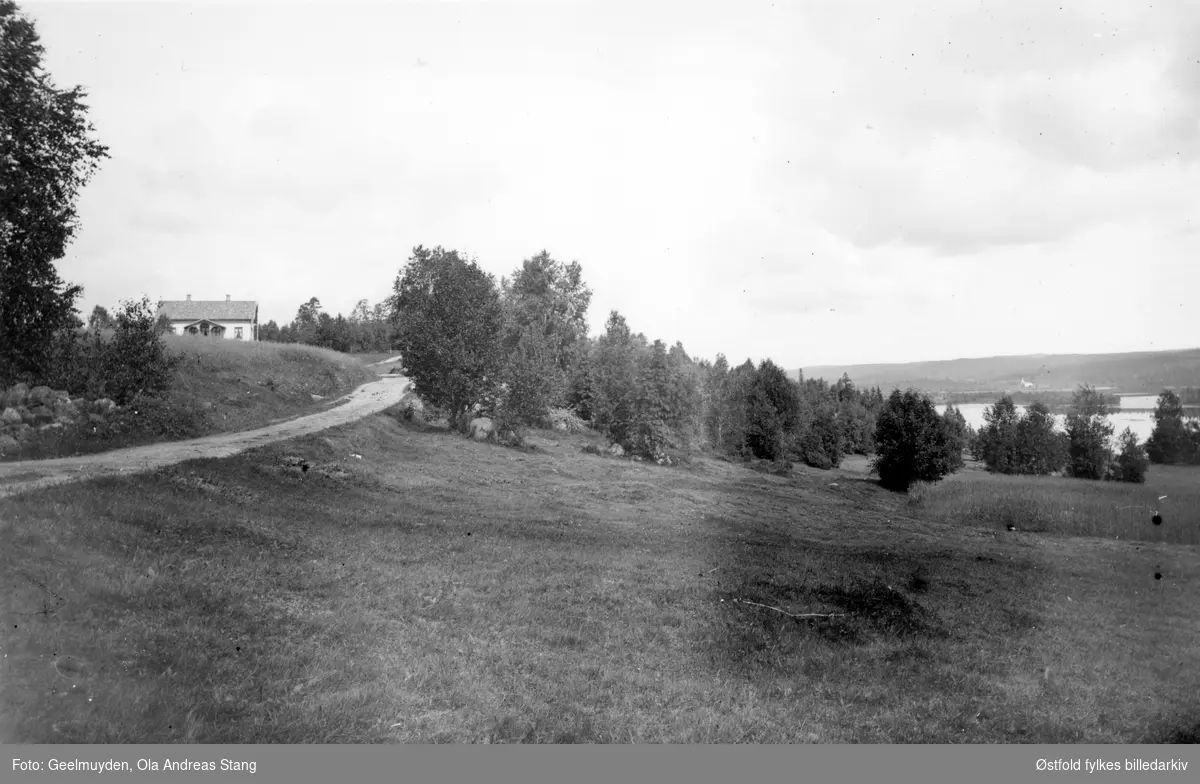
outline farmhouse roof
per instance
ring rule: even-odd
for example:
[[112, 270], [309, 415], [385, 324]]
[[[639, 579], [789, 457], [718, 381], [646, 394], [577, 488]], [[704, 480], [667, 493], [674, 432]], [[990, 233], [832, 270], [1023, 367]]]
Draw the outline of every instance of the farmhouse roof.
[[205, 319], [219, 321], [256, 320], [258, 307], [256, 301], [202, 301], [189, 299], [182, 301], [163, 301], [158, 311], [158, 315], [165, 315], [172, 320], [187, 320], [194, 321]]

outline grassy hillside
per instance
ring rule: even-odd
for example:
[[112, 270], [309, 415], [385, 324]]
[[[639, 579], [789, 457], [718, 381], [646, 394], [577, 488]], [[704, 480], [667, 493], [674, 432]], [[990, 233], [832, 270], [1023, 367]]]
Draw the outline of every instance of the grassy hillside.
[[580, 452], [589, 438], [539, 434], [533, 452], [504, 449], [380, 415], [335, 431], [221, 460], [195, 462], [147, 476], [110, 479], [0, 500], [0, 573], [5, 574], [5, 696], [18, 712], [17, 736], [29, 742], [1054, 742], [1095, 743], [1195, 741], [1200, 733], [1200, 616], [1199, 475], [1153, 469], [1135, 498], [1089, 483], [1108, 503], [1138, 503], [1168, 492], [1175, 503], [1160, 529], [1133, 517], [1087, 527], [1061, 517], [1055, 489], [1028, 491], [1043, 533], [1008, 532], [981, 504], [941, 500], [996, 492], [992, 479], [973, 471], [911, 502], [870, 482], [855, 458], [841, 471], [772, 476], [698, 456], [682, 467], [663, 467]]
[[1157, 394], [1163, 387], [1200, 386], [1200, 349], [1088, 355], [1034, 355], [945, 360], [928, 362], [834, 366], [817, 366], [801, 369], [806, 378], [824, 378], [832, 383], [846, 372], [858, 386], [880, 386], [886, 390], [910, 386], [931, 391], [957, 391], [998, 390], [1019, 387], [1021, 378], [1036, 383], [1042, 389], [1072, 389], [1083, 383], [1117, 388], [1122, 391]]
[[98, 452], [123, 447], [255, 428], [282, 419], [305, 414], [329, 404], [331, 400], [378, 376], [361, 358], [309, 346], [166, 335], [164, 339], [171, 353], [181, 358], [177, 377], [165, 401], [144, 401], [107, 423], [45, 431], [17, 452], [5, 454], [3, 460], [55, 457]]

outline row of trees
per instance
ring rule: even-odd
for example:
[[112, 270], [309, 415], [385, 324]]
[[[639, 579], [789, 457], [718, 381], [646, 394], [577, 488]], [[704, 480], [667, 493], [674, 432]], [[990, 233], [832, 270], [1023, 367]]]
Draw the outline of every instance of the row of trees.
[[793, 378], [769, 359], [732, 368], [722, 354], [713, 362], [692, 359], [680, 343], [670, 346], [634, 332], [620, 312], [611, 311], [602, 334], [589, 338], [586, 317], [591, 298], [578, 263], [561, 264], [544, 251], [524, 262], [510, 277], [498, 281], [455, 251], [417, 247], [395, 280], [391, 321], [405, 368], [425, 403], [441, 408], [454, 428], [464, 429], [477, 412], [494, 416], [503, 431], [544, 423], [551, 407], [568, 407], [630, 453], [656, 459], [672, 449], [701, 445], [735, 457], [802, 461], [825, 468], [838, 465], [847, 452], [887, 454], [876, 466], [893, 486], [904, 487], [915, 478], [939, 478], [961, 466], [970, 431], [961, 413], [952, 407], [939, 417], [928, 397], [912, 392], [885, 397], [879, 388], [858, 389], [846, 375], [831, 385], [822, 379]]
[[1074, 394], [1071, 408], [1066, 417], [1065, 432], [1057, 430], [1054, 417], [1042, 402], [1034, 402], [1022, 413], [1018, 412], [1012, 398], [1006, 394], [984, 412], [985, 423], [970, 445], [973, 455], [984, 463], [989, 471], [1007, 474], [1047, 475], [1060, 473], [1078, 478], [1144, 482], [1149, 462], [1146, 451], [1129, 428], [1119, 436], [1119, 452], [1111, 448], [1114, 427], [1108, 420], [1109, 408], [1105, 397], [1089, 385], [1082, 385]]
[[296, 317], [288, 324], [280, 326], [273, 319], [260, 327], [258, 339], [271, 342], [300, 343], [327, 348], [347, 353], [361, 353], [391, 350], [393, 341], [393, 331], [390, 324], [390, 304], [382, 301], [371, 308], [367, 299], [359, 300], [348, 318], [339, 313], [334, 317], [323, 311], [319, 298], [314, 297], [299, 307]]

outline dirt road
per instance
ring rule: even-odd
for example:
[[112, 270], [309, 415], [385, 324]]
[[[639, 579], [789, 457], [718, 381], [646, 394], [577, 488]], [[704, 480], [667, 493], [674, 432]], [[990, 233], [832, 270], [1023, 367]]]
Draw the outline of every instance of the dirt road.
[[275, 423], [254, 430], [213, 435], [191, 440], [154, 444], [77, 457], [0, 463], [0, 498], [31, 489], [106, 475], [138, 473], [192, 459], [226, 457], [259, 446], [317, 432], [359, 419], [399, 403], [410, 387], [409, 380], [400, 374], [391, 374], [363, 385], [334, 403], [332, 407], [306, 416]]

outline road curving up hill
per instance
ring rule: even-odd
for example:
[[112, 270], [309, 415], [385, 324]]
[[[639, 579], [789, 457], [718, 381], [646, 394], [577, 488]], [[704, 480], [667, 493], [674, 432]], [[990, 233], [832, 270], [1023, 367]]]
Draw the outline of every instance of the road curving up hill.
[[145, 472], [192, 459], [227, 457], [256, 447], [313, 433], [360, 419], [399, 403], [411, 386], [407, 378], [398, 374], [391, 374], [362, 385], [323, 411], [242, 432], [223, 433], [185, 441], [152, 444], [75, 457], [0, 463], [0, 497], [42, 487], [103, 476]]

